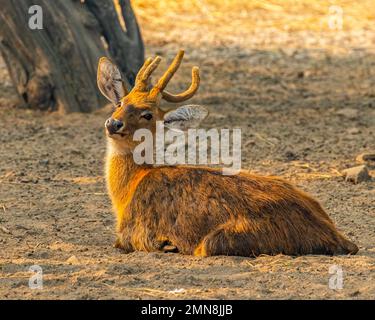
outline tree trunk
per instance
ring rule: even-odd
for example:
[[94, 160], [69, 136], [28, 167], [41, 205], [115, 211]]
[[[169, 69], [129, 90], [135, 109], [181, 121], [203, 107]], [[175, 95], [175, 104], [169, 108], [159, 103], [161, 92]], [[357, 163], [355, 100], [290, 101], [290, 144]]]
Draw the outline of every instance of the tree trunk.
[[[119, 17], [112, 0], [89, 0], [83, 1], [73, 0], [0, 0], [0, 51], [4, 59], [17, 92], [28, 107], [36, 109], [70, 112], [76, 111], [89, 112], [98, 108], [105, 103], [96, 85], [96, 71], [98, 60], [101, 56], [109, 56], [120, 68], [130, 87], [134, 85], [134, 77], [144, 61], [144, 48], [137, 22], [130, 4], [130, 0], [117, 0], [126, 29], [122, 27]], [[29, 20], [32, 15], [27, 12], [32, 5], [39, 5], [43, 11], [43, 22], [42, 29], [30, 29]]]

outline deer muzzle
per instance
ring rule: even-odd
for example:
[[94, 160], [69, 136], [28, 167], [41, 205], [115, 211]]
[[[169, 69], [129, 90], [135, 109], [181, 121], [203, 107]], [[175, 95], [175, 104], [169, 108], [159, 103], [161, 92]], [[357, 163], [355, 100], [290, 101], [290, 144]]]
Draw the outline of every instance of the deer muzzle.
[[119, 133], [120, 130], [124, 127], [124, 123], [120, 120], [115, 119], [111, 118], [110, 118], [106, 120], [105, 125], [107, 131], [110, 135], [114, 134]]

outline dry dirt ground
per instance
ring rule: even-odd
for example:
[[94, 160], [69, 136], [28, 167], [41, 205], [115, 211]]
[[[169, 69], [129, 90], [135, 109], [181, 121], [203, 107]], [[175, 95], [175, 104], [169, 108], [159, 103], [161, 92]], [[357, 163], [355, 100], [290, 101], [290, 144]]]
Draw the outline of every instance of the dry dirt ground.
[[[243, 134], [243, 168], [261, 174], [274, 174], [289, 179], [319, 199], [339, 228], [361, 248], [356, 256], [262, 256], [255, 259], [225, 256], [202, 258], [172, 254], [136, 252], [126, 255], [111, 247], [114, 240], [114, 219], [103, 181], [103, 163], [105, 140], [102, 127], [109, 112], [104, 109], [92, 114], [61, 115], [20, 109], [3, 62], [0, 68], [0, 298], [11, 299], [150, 299], [190, 298], [240, 299], [375, 299], [375, 172], [372, 168], [373, 180], [355, 185], [344, 181], [340, 174], [341, 170], [356, 165], [355, 156], [361, 152], [375, 150], [375, 31], [372, 1], [191, 1], [144, 1], [134, 1], [149, 55], [159, 54], [169, 62], [180, 46], [187, 50], [183, 65], [169, 87], [172, 92], [185, 88], [190, 79], [190, 69], [195, 63], [201, 67], [202, 83], [200, 91], [191, 102], [205, 104], [211, 113], [204, 127], [240, 127]], [[36, 264], [43, 268], [44, 286], [42, 290], [32, 290], [28, 288], [29, 267]], [[333, 3], [343, 7], [343, 29], [329, 29], [329, 5]], [[330, 269], [335, 264], [343, 269], [343, 290], [329, 289]]]

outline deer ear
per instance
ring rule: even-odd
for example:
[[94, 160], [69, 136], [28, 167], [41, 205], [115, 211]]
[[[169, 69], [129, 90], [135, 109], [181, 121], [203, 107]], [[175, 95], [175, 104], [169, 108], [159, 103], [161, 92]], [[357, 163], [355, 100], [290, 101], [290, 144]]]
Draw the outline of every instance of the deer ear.
[[123, 97], [127, 94], [127, 92], [123, 83], [120, 70], [118, 69], [116, 65], [111, 62], [108, 58], [102, 57], [99, 61], [97, 73], [97, 84], [102, 94], [115, 105], [118, 105]]
[[164, 124], [168, 129], [186, 130], [189, 128], [194, 128], [198, 126], [202, 120], [206, 118], [208, 114], [208, 110], [205, 107], [197, 105], [186, 105], [178, 108], [172, 111], [168, 112], [164, 115]]

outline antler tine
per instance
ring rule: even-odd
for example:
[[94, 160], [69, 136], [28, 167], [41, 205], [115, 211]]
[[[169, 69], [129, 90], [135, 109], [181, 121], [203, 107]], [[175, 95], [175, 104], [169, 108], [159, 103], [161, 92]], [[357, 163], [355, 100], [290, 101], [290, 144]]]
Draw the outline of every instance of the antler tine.
[[178, 69], [180, 65], [183, 58], [184, 52], [184, 50], [180, 50], [165, 73], [163, 75], [158, 81], [156, 85], [153, 88], [150, 93], [151, 96], [154, 96], [163, 91], [166, 86], [173, 76]]
[[166, 90], [162, 91], [162, 98], [167, 101], [176, 103], [184, 101], [190, 99], [197, 91], [199, 87], [200, 82], [199, 69], [198, 67], [193, 67], [192, 72], [192, 82], [189, 88], [185, 91], [179, 94], [174, 95], [166, 91]]
[[135, 83], [139, 82], [142, 75], [146, 69], [150, 64], [153, 60], [153, 59], [154, 58], [150, 57], [146, 59], [143, 65], [138, 72], [137, 77], [136, 75]]
[[158, 56], [152, 60], [151, 58], [147, 59], [143, 66], [140, 70], [136, 78], [136, 84], [135, 86], [136, 90], [146, 91], [147, 89], [148, 84], [148, 80], [152, 73], [158, 66], [160, 64], [161, 58]]

